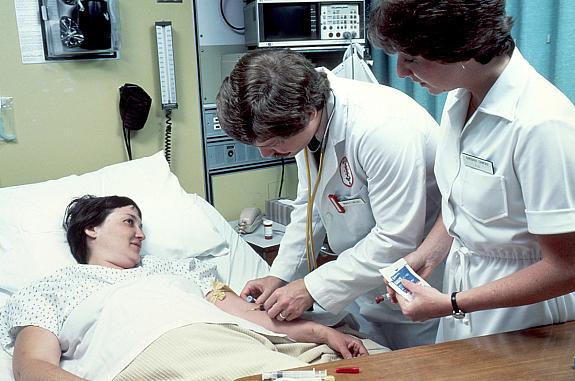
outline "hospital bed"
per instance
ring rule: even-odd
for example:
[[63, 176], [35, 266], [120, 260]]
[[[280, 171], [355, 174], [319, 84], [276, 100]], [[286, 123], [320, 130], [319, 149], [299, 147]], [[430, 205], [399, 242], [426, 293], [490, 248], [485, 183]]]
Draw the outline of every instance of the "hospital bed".
[[[184, 191], [166, 163], [162, 151], [152, 156], [109, 166], [80, 176], [75, 175], [36, 184], [0, 188], [0, 307], [18, 289], [64, 266], [75, 263], [70, 253], [62, 226], [65, 208], [72, 198], [87, 194], [128, 196], [138, 203], [142, 211], [146, 239], [143, 243], [142, 254], [172, 257], [194, 257], [217, 265], [219, 277], [238, 293], [247, 280], [266, 275], [270, 267], [236, 233], [219, 213], [201, 197]], [[276, 369], [264, 368], [267, 361], [265, 351], [254, 356], [235, 345], [226, 352], [226, 333], [221, 327], [248, 332], [254, 339], [272, 347], [272, 352], [283, 346], [292, 357], [287, 356], [275, 366], [283, 368], [301, 366], [311, 362], [337, 359], [335, 355], [326, 345], [301, 344], [297, 349], [287, 338], [273, 334], [246, 321], [223, 313], [201, 298], [191, 304], [178, 302], [173, 291], [153, 300], [151, 293], [164, 284], [144, 285], [136, 284], [100, 295], [100, 302], [82, 304], [79, 314], [98, 317], [71, 329], [72, 347], [80, 348], [62, 363], [66, 370], [81, 369], [87, 377], [97, 381], [128, 380], [135, 374], [144, 377], [166, 371], [175, 380], [174, 371], [166, 368], [171, 363], [191, 362], [187, 366], [193, 374], [181, 375], [187, 379], [225, 380]], [[13, 381], [10, 356], [0, 349], [0, 380]], [[325, 324], [333, 325], [346, 319], [345, 315], [333, 316], [316, 308], [312, 318]], [[194, 347], [179, 347], [177, 341], [183, 334], [194, 335]], [[100, 345], [90, 351], [81, 349], [89, 337]], [[142, 311], [138, 308], [148, 308], [159, 300], [163, 301], [163, 307]], [[127, 331], [133, 331], [129, 341], [123, 335]], [[186, 304], [189, 309], [180, 311], [177, 306]], [[387, 350], [373, 345], [373, 352]], [[220, 366], [206, 366], [212, 360]]]

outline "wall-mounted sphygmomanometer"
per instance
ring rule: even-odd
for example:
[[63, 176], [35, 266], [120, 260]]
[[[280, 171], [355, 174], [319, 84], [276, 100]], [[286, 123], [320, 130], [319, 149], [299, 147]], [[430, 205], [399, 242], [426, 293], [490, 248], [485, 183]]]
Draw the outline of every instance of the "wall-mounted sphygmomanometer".
[[117, 58], [119, 50], [119, 38], [117, 24], [117, 5], [116, 0], [39, 0], [45, 58], [49, 60], [83, 59], [98, 58]]
[[172, 125], [171, 114], [172, 110], [178, 108], [176, 86], [174, 52], [173, 32], [172, 23], [169, 21], [157, 21], [155, 25], [157, 48], [158, 65], [162, 108], [165, 112], [166, 122], [164, 141], [164, 152], [166, 160], [171, 164], [171, 139]]

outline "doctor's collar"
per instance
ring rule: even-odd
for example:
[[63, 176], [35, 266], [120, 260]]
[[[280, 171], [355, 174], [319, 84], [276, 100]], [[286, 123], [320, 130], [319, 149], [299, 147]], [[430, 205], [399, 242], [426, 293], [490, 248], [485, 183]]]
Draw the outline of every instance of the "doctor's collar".
[[[321, 111], [320, 126], [319, 124], [318, 131], [312, 137], [307, 147], [309, 151], [314, 153], [321, 149], [325, 148], [325, 145], [330, 126], [335, 110], [336, 104], [336, 100], [335, 95], [331, 89], [328, 95], [324, 106]], [[324, 114], [326, 113], [326, 110], [329, 110], [329, 118], [324, 118]], [[317, 138], [319, 134], [321, 136], [321, 140]]]

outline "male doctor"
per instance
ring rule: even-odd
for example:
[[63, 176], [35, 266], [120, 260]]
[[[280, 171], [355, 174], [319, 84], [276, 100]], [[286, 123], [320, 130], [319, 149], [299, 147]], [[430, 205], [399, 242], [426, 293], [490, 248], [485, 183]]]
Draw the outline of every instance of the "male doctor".
[[[385, 294], [385, 286], [379, 269], [414, 251], [424, 238], [438, 216], [440, 198], [433, 172], [438, 126], [432, 117], [407, 95], [388, 87], [335, 77], [327, 69], [316, 69], [302, 54], [286, 49], [263, 49], [252, 51], [241, 58], [230, 75], [224, 81], [217, 97], [218, 116], [223, 130], [230, 136], [244, 143], [257, 146], [263, 156], [286, 157], [295, 155], [298, 169], [298, 191], [294, 210], [269, 276], [248, 282], [240, 295], [257, 297], [256, 303], [262, 303], [270, 316], [279, 320], [295, 320], [316, 303], [329, 312], [338, 313], [348, 306], [351, 311], [359, 309], [360, 330], [381, 344], [396, 349], [434, 342], [438, 320], [415, 324], [404, 317], [398, 307], [387, 302], [375, 304], [375, 296]], [[336, 260], [315, 268], [315, 257], [326, 235], [331, 249], [338, 255]], [[441, 268], [430, 281], [433, 287], [441, 287]]]

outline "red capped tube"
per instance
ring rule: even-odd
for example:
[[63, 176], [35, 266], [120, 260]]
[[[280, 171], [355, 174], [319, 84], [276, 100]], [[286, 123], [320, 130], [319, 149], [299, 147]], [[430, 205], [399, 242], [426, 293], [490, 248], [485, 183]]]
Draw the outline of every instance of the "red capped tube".
[[358, 367], [339, 367], [341, 368], [336, 368], [336, 373], [346, 373], [355, 374], [360, 373], [360, 368]]

